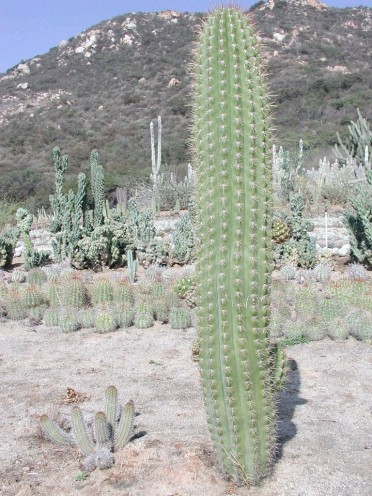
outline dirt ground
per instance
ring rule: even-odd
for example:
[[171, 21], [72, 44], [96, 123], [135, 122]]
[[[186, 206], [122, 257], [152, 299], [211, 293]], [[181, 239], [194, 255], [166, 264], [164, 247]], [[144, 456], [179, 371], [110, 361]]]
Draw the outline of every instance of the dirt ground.
[[[238, 488], [222, 479], [215, 469], [203, 406], [197, 363], [192, 360], [191, 349], [196, 336], [195, 329], [178, 331], [159, 325], [147, 330], [128, 329], [102, 335], [87, 329], [68, 335], [43, 326], [27, 327], [10, 323], [0, 325], [0, 494], [6, 496], [112, 496], [219, 496], [232, 494], [254, 496], [364, 496], [372, 494], [372, 437], [371, 426], [372, 394], [372, 346], [352, 340], [340, 343], [325, 341], [293, 346], [286, 350], [293, 363], [285, 391], [281, 394], [278, 404], [278, 457], [271, 476], [259, 488]], [[37, 418], [45, 412], [66, 424], [72, 406], [63, 403], [67, 387], [91, 397], [79, 404], [88, 418], [103, 407], [104, 390], [110, 384], [117, 385], [122, 403], [133, 399], [136, 407], [135, 438], [121, 451], [115, 454], [115, 466], [109, 470], [93, 472], [86, 480], [76, 481], [79, 470], [79, 454], [76, 448], [57, 446], [41, 437]]]

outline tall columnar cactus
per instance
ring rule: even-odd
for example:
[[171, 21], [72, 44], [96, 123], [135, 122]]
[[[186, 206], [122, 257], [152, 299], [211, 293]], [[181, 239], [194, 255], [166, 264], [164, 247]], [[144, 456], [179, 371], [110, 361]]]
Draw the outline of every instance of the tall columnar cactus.
[[157, 153], [157, 157], [156, 154], [155, 148], [154, 129], [154, 125], [152, 121], [150, 124], [151, 154], [152, 164], [152, 171], [151, 178], [153, 185], [153, 194], [152, 203], [153, 213], [155, 214], [160, 208], [158, 196], [158, 185], [160, 173], [161, 163], [161, 139], [162, 129], [161, 116], [158, 116], [158, 132]]
[[193, 136], [194, 159], [197, 165], [195, 198], [196, 204], [196, 231], [198, 320], [200, 343], [200, 365], [208, 422], [218, 461], [224, 473], [238, 483], [254, 483], [268, 474], [275, 443], [275, 417], [270, 354], [268, 348], [268, 327], [270, 315], [270, 286], [272, 263], [272, 195], [270, 155], [269, 105], [257, 41], [248, 18], [239, 10], [232, 8], [218, 8], [208, 17], [200, 34], [194, 57]]
[[104, 198], [104, 173], [102, 165], [99, 162], [99, 158], [97, 150], [93, 150], [90, 155], [91, 167], [91, 178], [92, 194], [94, 201], [94, 227], [100, 226], [103, 220]]

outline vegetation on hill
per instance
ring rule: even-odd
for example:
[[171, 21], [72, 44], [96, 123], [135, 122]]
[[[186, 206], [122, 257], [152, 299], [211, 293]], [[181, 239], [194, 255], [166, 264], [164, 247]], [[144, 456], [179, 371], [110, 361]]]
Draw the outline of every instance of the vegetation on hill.
[[[30, 208], [41, 204], [48, 205], [47, 199], [53, 188], [52, 148], [57, 145], [70, 156], [69, 174], [66, 178], [66, 188], [71, 187], [77, 172], [88, 172], [90, 150], [97, 148], [106, 170], [106, 192], [148, 177], [151, 169], [151, 157], [149, 123], [161, 114], [163, 121], [162, 159], [164, 164], [181, 169], [189, 162], [190, 78], [188, 67], [197, 30], [203, 14], [165, 12], [148, 14], [126, 14], [101, 23], [52, 49], [46, 54], [23, 63], [0, 77], [0, 196], [22, 201], [31, 197], [35, 200]], [[276, 141], [288, 148], [302, 138], [305, 148], [332, 146], [337, 140], [337, 130], [344, 138], [350, 120], [355, 119], [357, 106], [368, 121], [372, 118], [371, 66], [369, 49], [371, 42], [372, 8], [342, 9], [324, 8], [298, 0], [277, 0], [269, 3], [260, 2], [251, 8], [251, 12], [266, 49], [270, 87], [275, 100], [274, 119], [277, 128]]]

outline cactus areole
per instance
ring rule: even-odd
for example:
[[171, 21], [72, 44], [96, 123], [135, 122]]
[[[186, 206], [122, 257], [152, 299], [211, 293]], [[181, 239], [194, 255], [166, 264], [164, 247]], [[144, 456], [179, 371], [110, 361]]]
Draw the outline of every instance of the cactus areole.
[[200, 365], [208, 422], [217, 459], [225, 475], [240, 485], [256, 483], [268, 474], [275, 444], [273, 391], [271, 384], [268, 345], [268, 325], [270, 314], [270, 285], [272, 262], [272, 224], [271, 187], [272, 176], [270, 160], [269, 104], [257, 40], [249, 20], [243, 12], [234, 8], [218, 8], [210, 14], [202, 28], [194, 56], [193, 115], [192, 140], [196, 173], [196, 230], [198, 323], [200, 343]]

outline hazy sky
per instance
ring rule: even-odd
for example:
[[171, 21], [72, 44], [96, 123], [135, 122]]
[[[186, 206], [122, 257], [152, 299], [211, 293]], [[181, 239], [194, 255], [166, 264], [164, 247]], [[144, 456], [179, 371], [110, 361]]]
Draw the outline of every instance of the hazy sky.
[[[103, 20], [130, 12], [157, 12], [165, 10], [176, 10], [180, 12], [199, 12], [206, 11], [216, 5], [220, 5], [224, 2], [217, 0], [136, 0], [0, 0], [0, 73], [18, 64], [22, 59], [26, 60], [35, 56], [45, 53], [51, 48], [58, 45], [61, 40], [70, 38]], [[340, 7], [356, 7], [362, 5], [372, 7], [372, 0], [324, 0], [329, 6]], [[247, 9], [258, 0], [235, 0], [233, 3]]]

